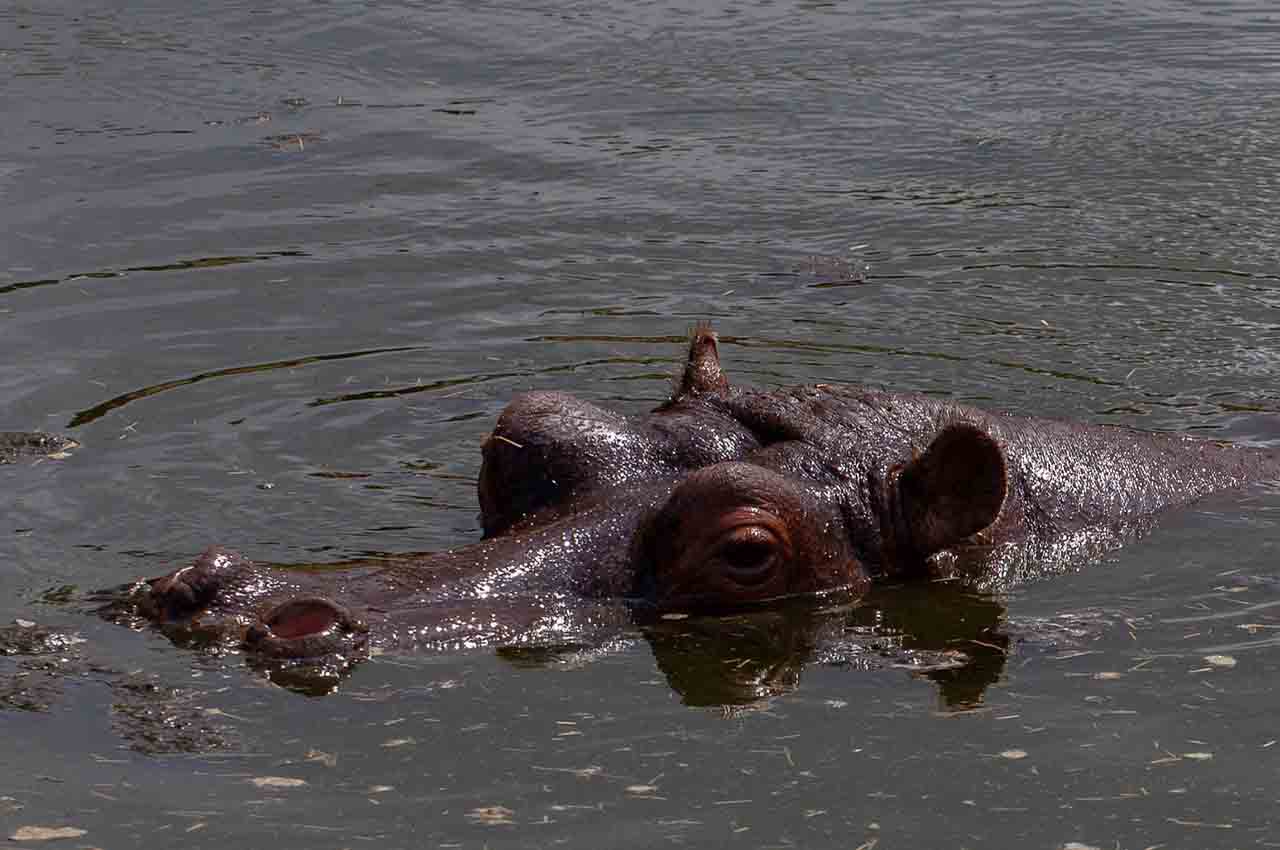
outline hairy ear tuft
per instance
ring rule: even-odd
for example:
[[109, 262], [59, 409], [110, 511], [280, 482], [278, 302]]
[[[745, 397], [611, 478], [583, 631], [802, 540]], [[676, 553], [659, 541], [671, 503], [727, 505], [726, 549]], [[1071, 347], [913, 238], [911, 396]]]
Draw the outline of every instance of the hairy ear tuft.
[[722, 392], [728, 389], [729, 384], [721, 369], [718, 348], [718, 339], [709, 322], [700, 321], [691, 332], [687, 360], [668, 404], [674, 403], [687, 396]]

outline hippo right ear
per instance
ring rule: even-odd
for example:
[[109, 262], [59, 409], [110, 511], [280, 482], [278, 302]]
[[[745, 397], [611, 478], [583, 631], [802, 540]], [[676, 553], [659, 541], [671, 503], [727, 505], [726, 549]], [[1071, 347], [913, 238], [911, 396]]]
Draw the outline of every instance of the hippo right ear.
[[926, 451], [903, 466], [890, 485], [888, 504], [891, 521], [886, 541], [893, 563], [890, 567], [908, 571], [929, 555], [959, 543], [992, 524], [999, 515], [1007, 494], [1007, 468], [1003, 452], [995, 439], [973, 423], [949, 424], [938, 433]]

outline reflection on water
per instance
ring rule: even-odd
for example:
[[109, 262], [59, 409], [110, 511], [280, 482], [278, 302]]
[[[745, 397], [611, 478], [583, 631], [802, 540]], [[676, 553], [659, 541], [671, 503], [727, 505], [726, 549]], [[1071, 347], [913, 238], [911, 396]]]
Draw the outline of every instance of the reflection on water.
[[996, 597], [970, 591], [950, 581], [931, 584], [882, 588], [856, 603], [832, 608], [809, 602], [732, 616], [663, 620], [646, 625], [643, 630], [659, 668], [685, 704], [693, 706], [758, 706], [798, 688], [805, 666], [817, 663], [847, 669], [849, 674], [894, 668], [919, 674], [936, 683], [942, 703], [952, 711], [980, 706], [986, 688], [1001, 678], [1010, 639], [1002, 629], [1005, 607]]
[[[979, 707], [986, 689], [1001, 678], [1010, 642], [1004, 623], [1005, 605], [998, 596], [973, 590], [954, 580], [876, 588], [862, 599], [841, 601], [838, 594], [818, 599], [798, 599], [737, 613], [716, 616], [658, 615], [643, 606], [632, 609], [586, 600], [566, 604], [555, 618], [536, 618], [524, 629], [505, 612], [522, 610], [520, 600], [498, 600], [484, 617], [504, 624], [487, 637], [479, 632], [470, 643], [474, 648], [494, 643], [497, 654], [521, 668], [579, 667], [605, 655], [627, 649], [642, 636], [667, 682], [685, 705], [760, 707], [799, 688], [804, 669], [814, 663], [849, 671], [849, 675], [894, 669], [920, 675], [936, 683], [942, 704], [952, 711]], [[331, 694], [364, 656], [361, 652], [300, 660], [243, 653], [250, 667], [280, 686], [312, 696]], [[215, 617], [208, 622], [176, 623], [155, 627], [179, 648], [215, 656], [241, 652], [237, 635], [224, 632]], [[139, 584], [93, 594], [97, 614], [140, 630], [148, 627], [134, 608]], [[345, 569], [384, 562], [378, 558], [354, 563], [288, 565], [289, 570], [319, 572], [340, 583]], [[425, 609], [414, 616], [427, 619], [433, 612]], [[487, 603], [477, 602], [470, 607], [483, 610]]]

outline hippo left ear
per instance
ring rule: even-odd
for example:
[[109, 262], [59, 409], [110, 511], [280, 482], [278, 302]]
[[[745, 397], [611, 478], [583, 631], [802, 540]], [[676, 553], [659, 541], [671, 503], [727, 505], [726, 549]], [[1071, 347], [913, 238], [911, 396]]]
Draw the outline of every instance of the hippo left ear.
[[718, 351], [718, 338], [708, 322], [699, 322], [691, 332], [689, 350], [686, 364], [668, 405], [672, 404], [686, 397], [700, 395], [706, 393], [721, 393], [727, 390], [729, 385], [722, 371]]
[[[887, 542], [896, 561], [911, 557], [922, 558], [959, 543], [993, 523], [999, 514], [1007, 494], [1007, 467], [1003, 452], [993, 437], [972, 423], [954, 423], [941, 430], [924, 453], [902, 467], [888, 494], [891, 523]], [[898, 567], [910, 569], [907, 563], [898, 563]]]

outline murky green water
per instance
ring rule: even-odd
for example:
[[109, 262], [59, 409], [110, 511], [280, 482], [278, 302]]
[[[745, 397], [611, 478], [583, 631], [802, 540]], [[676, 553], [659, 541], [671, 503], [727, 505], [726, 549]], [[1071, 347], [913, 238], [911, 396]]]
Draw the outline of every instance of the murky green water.
[[1018, 412], [1272, 442], [1280, 440], [1280, 17], [1267, 5], [664, 3], [129, 4], [51, 2], [0, 8], [0, 429], [65, 430], [85, 445], [69, 460], [0, 466], [0, 624], [28, 621], [85, 639], [0, 658], [0, 834], [35, 826], [84, 830], [55, 847], [434, 847], [1249, 848], [1277, 846], [1280, 498], [1267, 487], [1217, 498], [1166, 519], [1151, 537], [1086, 570], [989, 598], [908, 593], [876, 604], [935, 663], [951, 642], [982, 663], [961, 673], [912, 665], [902, 645], [860, 656], [785, 614], [693, 636], [629, 633], [599, 650], [538, 659], [488, 652], [384, 658], [360, 667], [332, 696], [309, 699], [268, 684], [236, 657], [208, 658], [91, 617], [87, 592], [169, 569], [216, 541], [264, 561], [315, 561], [455, 546], [478, 537], [474, 488], [481, 439], [508, 398], [527, 388], [561, 388], [635, 412], [665, 397], [687, 326], [713, 319], [732, 379], [763, 384], [846, 380], [928, 392]]

